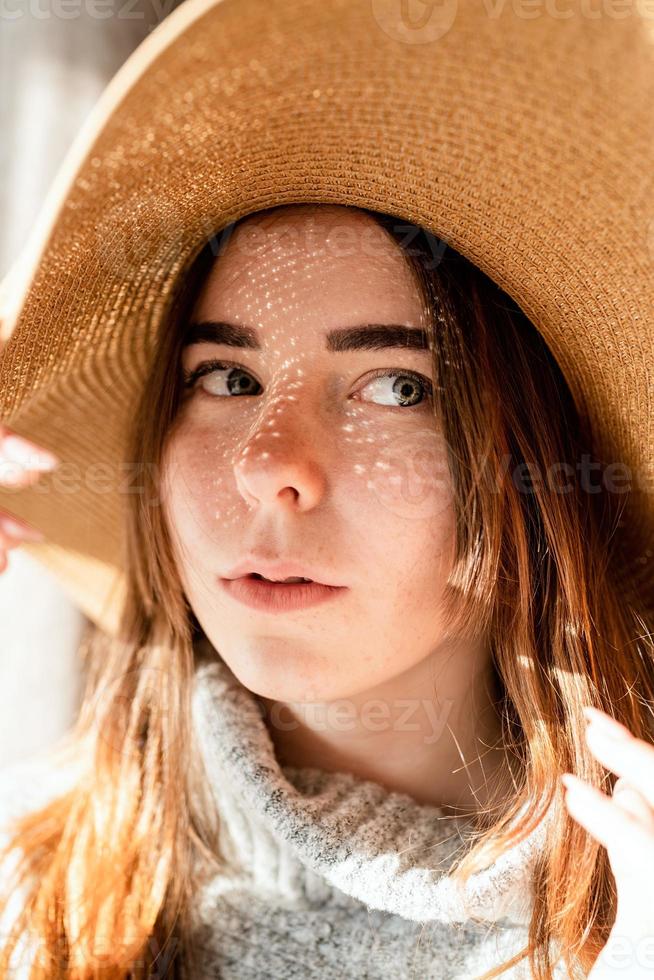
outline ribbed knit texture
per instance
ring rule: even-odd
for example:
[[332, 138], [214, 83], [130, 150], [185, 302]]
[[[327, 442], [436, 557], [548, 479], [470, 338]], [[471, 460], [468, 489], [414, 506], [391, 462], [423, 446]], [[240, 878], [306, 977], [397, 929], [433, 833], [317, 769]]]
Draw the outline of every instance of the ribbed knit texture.
[[[447, 873], [470, 842], [471, 818], [447, 815], [440, 809], [347, 773], [281, 766], [257, 701], [220, 659], [197, 668], [193, 696], [193, 729], [220, 820], [221, 842], [233, 871], [212, 877], [198, 890], [192, 913], [200, 971], [190, 980], [345, 980], [425, 980], [473, 980], [524, 947], [532, 900], [530, 871], [544, 841], [552, 809], [528, 838], [474, 878], [464, 893]], [[34, 759], [0, 772], [0, 837], [9, 819], [36, 806], [73, 785], [76, 773], [49, 770], [42, 760]], [[530, 975], [525, 961], [502, 975], [510, 980], [527, 980]], [[11, 980], [27, 980], [27, 959], [11, 974]], [[566, 980], [569, 975], [559, 963], [554, 977]]]
[[[228, 878], [214, 878], [197, 897], [197, 948], [203, 950], [203, 977], [339, 980], [343, 978], [474, 978], [525, 946], [532, 899], [530, 871], [545, 839], [552, 809], [526, 840], [472, 879], [465, 893], [448, 874], [454, 860], [467, 849], [472, 819], [454, 816], [351, 774], [280, 765], [257, 701], [220, 659], [197, 670], [192, 713], [204, 766], [222, 821], [222, 845], [238, 869]], [[530, 976], [524, 962], [504, 976], [514, 978]]]

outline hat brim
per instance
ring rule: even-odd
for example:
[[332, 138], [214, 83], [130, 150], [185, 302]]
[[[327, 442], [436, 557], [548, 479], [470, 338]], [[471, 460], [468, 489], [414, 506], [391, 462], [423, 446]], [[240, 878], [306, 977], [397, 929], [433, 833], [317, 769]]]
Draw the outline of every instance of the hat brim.
[[385, 211], [422, 225], [475, 263], [513, 298], [542, 333], [565, 374], [580, 412], [590, 421], [597, 454], [630, 468], [633, 485], [620, 534], [626, 564], [652, 592], [654, 453], [652, 412], [654, 329], [654, 122], [654, 24], [634, 11], [624, 19], [518, 15], [511, 4], [491, 12], [485, 3], [443, 4], [432, 24], [410, 25], [391, 0], [185, 0], [144, 41], [112, 80], [62, 165], [29, 243], [3, 288], [3, 349], [0, 359], [0, 416], [5, 424], [58, 454], [63, 466], [27, 490], [0, 489], [0, 506], [42, 528], [48, 543], [25, 546], [56, 575], [84, 612], [110, 632], [116, 629], [123, 584], [123, 526], [126, 495], [125, 438], [159, 330], [163, 329], [175, 285], [204, 240], [241, 216], [278, 204], [297, 202], [335, 203]]

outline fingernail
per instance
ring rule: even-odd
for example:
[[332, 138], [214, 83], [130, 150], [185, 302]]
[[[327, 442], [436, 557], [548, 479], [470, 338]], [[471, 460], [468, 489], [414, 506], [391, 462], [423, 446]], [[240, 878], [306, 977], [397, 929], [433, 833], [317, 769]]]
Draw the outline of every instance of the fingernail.
[[59, 463], [57, 457], [45, 450], [39, 448], [27, 440], [13, 434], [6, 437], [2, 442], [0, 450], [8, 459], [30, 469], [49, 471], [54, 469]]
[[630, 737], [630, 733], [619, 723], [606, 714], [590, 706], [587, 706], [582, 709], [588, 723], [595, 727], [601, 732], [613, 738], [622, 739], [626, 739]]
[[37, 541], [44, 541], [44, 536], [41, 531], [30, 526], [24, 525], [8, 517], [0, 516], [0, 526], [5, 533], [14, 537]]
[[612, 794], [613, 798], [620, 796], [627, 795], [633, 792], [633, 788], [628, 783], [618, 781], [614, 786]]
[[578, 791], [583, 794], [589, 794], [589, 787], [580, 779], [573, 774], [565, 773], [560, 776], [560, 779], [567, 791], [574, 793]]

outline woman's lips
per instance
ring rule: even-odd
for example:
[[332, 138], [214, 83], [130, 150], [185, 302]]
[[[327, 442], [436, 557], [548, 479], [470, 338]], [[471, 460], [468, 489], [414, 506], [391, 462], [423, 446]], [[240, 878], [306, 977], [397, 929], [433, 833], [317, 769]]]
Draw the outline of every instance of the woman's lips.
[[267, 580], [245, 576], [233, 579], [220, 578], [220, 583], [227, 594], [251, 608], [272, 613], [288, 612], [314, 606], [346, 592], [346, 587], [327, 586], [316, 582], [298, 583], [271, 582]]

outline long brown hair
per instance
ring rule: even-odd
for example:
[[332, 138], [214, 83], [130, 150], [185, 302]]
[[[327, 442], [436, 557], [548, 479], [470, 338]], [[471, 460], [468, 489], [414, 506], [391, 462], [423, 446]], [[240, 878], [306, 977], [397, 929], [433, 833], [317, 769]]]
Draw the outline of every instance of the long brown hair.
[[[489, 980], [527, 956], [536, 980], [549, 980], [559, 954], [588, 972], [606, 940], [615, 917], [616, 897], [606, 850], [567, 815], [557, 783], [560, 772], [571, 771], [607, 792], [614, 782], [585, 747], [583, 704], [608, 710], [641, 738], [650, 737], [648, 705], [654, 702], [653, 637], [637, 597], [623, 598], [618, 590], [614, 548], [618, 509], [610, 493], [587, 493], [576, 465], [592, 444], [592, 430], [578, 415], [562, 373], [542, 337], [507, 294], [473, 264], [421, 228], [377, 212], [370, 212], [405, 254], [430, 312], [435, 423], [443, 428], [456, 495], [456, 560], [445, 598], [449, 630], [463, 636], [471, 625], [486, 636], [499, 686], [504, 740], [521, 764], [513, 795], [499, 803], [488, 826], [452, 872], [466, 878], [527, 834], [553, 800], [557, 816], [534, 872], [534, 907], [525, 950], [483, 976]], [[190, 694], [200, 627], [183, 593], [160, 500], [158, 470], [181, 400], [180, 356], [184, 325], [200, 285], [217, 255], [215, 235], [189, 262], [161, 332], [131, 436], [128, 459], [142, 463], [143, 491], [129, 496], [125, 539], [126, 599], [117, 639], [93, 629], [82, 648], [87, 681], [78, 720], [61, 747], [61, 759], [84, 759], [83, 774], [69, 791], [17, 821], [5, 854], [19, 854], [10, 887], [20, 888], [22, 905], [11, 934], [0, 950], [0, 970], [4, 976], [19, 938], [26, 932], [34, 955], [30, 978], [131, 978], [194, 975], [190, 910], [201, 875], [225, 873], [227, 864], [218, 844], [219, 816], [205, 795], [190, 720]], [[525, 474], [550, 475], [564, 464], [568, 476], [565, 493]]]

